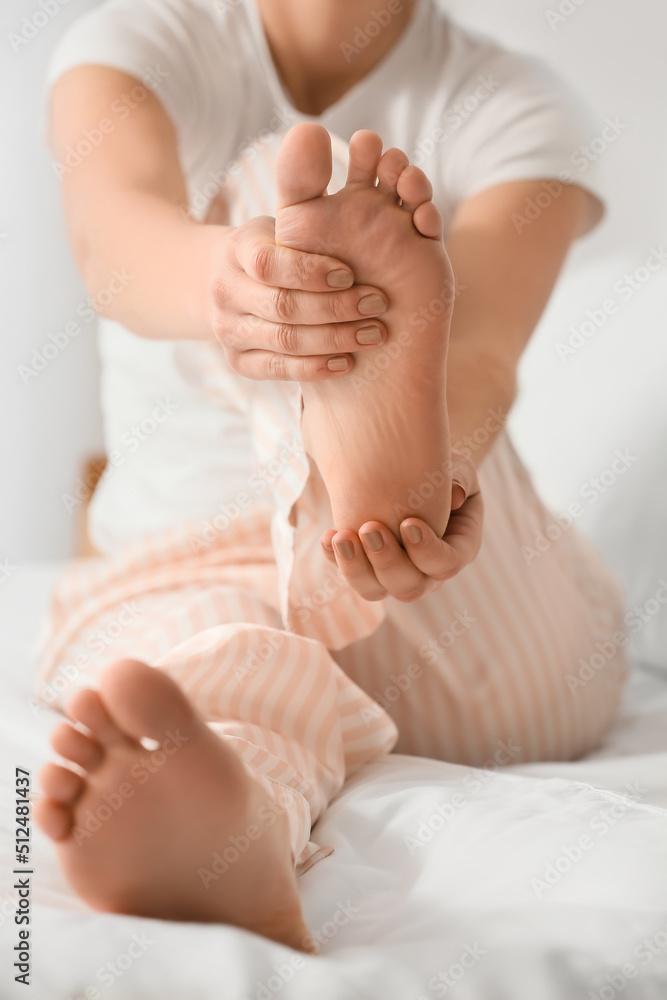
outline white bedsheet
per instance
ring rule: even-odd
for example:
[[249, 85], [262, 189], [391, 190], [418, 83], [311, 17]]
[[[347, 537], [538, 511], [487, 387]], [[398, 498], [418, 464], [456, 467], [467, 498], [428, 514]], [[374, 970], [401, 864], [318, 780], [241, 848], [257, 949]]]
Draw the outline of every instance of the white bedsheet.
[[[55, 568], [22, 569], [0, 587], [0, 706], [2, 793], [0, 939], [2, 946], [0, 997], [39, 1000], [314, 1000], [424, 1000], [445, 996], [464, 1000], [667, 1000], [667, 677], [636, 668], [622, 714], [602, 749], [584, 761], [513, 767], [500, 774], [396, 755], [367, 767], [347, 785], [319, 824], [318, 841], [335, 845], [336, 852], [300, 879], [307, 921], [322, 940], [321, 956], [307, 959], [247, 933], [224, 926], [189, 925], [95, 914], [82, 907], [61, 881], [49, 843], [33, 830], [32, 988], [14, 985], [10, 954], [18, 940], [10, 873], [13, 862], [12, 784], [16, 765], [36, 771], [44, 760], [53, 716], [46, 710], [36, 713], [28, 701], [33, 647]], [[126, 957], [133, 939], [136, 958]]]

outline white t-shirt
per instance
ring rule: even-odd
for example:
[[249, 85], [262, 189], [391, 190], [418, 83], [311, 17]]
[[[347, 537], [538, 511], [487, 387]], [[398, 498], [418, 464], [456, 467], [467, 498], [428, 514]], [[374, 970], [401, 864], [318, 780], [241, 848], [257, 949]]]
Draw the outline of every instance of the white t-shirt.
[[[461, 201], [497, 183], [535, 178], [571, 180], [595, 194], [597, 183], [593, 167], [580, 174], [578, 150], [592, 135], [571, 95], [540, 64], [454, 26], [433, 0], [414, 0], [414, 13], [403, 35], [375, 69], [320, 116], [304, 115], [294, 108], [277, 75], [255, 0], [108, 0], [73, 24], [56, 49], [48, 73], [49, 86], [66, 70], [80, 64], [100, 64], [128, 72], [159, 98], [175, 125], [192, 214], [203, 219], [212, 196], [241, 190], [258, 157], [274, 148], [275, 136], [300, 121], [316, 120], [345, 142], [360, 127], [378, 131], [386, 147], [399, 146], [429, 175], [447, 230]], [[215, 345], [178, 341], [150, 341], [135, 336], [115, 323], [101, 319], [102, 400], [108, 456], [115, 456], [93, 502], [91, 531], [96, 545], [107, 553], [124, 541], [212, 513], [243, 490], [254, 467], [243, 380], [222, 396], [212, 374], [221, 352]], [[113, 129], [145, 91], [142, 87], [110, 107], [107, 118]], [[373, 27], [360, 26], [341, 45], [341, 58], [353, 59]], [[590, 198], [589, 226], [603, 214], [600, 200]], [[270, 191], [261, 208], [273, 215]]]

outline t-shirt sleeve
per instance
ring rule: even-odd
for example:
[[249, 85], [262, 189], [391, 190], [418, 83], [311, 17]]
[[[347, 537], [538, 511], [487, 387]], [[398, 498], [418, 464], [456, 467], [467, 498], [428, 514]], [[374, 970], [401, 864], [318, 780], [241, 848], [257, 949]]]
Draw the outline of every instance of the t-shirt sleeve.
[[[47, 72], [45, 97], [47, 102], [54, 82], [67, 70], [80, 65], [102, 65], [124, 72], [134, 77], [161, 101], [176, 129], [182, 154], [191, 162], [203, 153], [200, 147], [206, 131], [203, 124], [211, 117], [211, 73], [217, 62], [219, 74], [220, 45], [213, 14], [203, 5], [182, 0], [108, 0], [73, 23], [58, 43], [52, 55]], [[117, 109], [109, 108], [110, 116], [126, 114], [119, 104]]]
[[551, 192], [556, 191], [552, 181], [581, 185], [590, 195], [586, 230], [592, 228], [604, 214], [600, 179], [595, 161], [582, 156], [580, 150], [588, 144], [593, 136], [588, 114], [578, 100], [560, 80], [538, 61], [513, 53], [498, 51], [495, 56], [480, 63], [474, 80], [469, 78], [452, 100], [445, 116], [450, 119], [449, 129], [460, 129], [460, 134], [451, 147], [452, 155], [446, 159], [446, 184], [456, 204], [494, 185], [507, 182], [534, 179], [551, 180]]

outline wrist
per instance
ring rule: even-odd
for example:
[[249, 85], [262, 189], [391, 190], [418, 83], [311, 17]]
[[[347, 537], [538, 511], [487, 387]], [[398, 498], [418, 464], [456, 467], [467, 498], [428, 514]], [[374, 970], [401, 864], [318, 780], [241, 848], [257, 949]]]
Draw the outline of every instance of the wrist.
[[192, 283], [193, 293], [189, 299], [189, 304], [191, 315], [191, 328], [196, 331], [201, 339], [216, 341], [216, 313], [214, 297], [214, 290], [223, 276], [228, 265], [227, 260], [229, 239], [234, 231], [233, 227], [193, 223], [186, 245], [186, 252], [192, 266]]
[[504, 428], [517, 392], [516, 373], [506, 364], [485, 356], [458, 358], [449, 356], [448, 406], [452, 451], [466, 456], [477, 468], [492, 447], [495, 441]]

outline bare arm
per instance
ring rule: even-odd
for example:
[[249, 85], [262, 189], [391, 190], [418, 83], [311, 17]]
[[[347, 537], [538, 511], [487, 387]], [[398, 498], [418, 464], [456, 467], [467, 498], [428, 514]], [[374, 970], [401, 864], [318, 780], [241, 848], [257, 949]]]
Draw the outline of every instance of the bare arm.
[[[543, 189], [540, 181], [502, 183], [462, 203], [455, 218], [447, 248], [458, 288], [451, 328], [448, 367], [448, 404], [453, 447], [461, 447], [477, 466], [489, 451], [516, 396], [516, 370], [520, 357], [547, 303], [571, 243], [582, 230], [590, 196], [580, 187], [568, 186], [532, 224], [518, 233], [511, 216], [522, 213], [526, 198], [532, 198]], [[502, 420], [495, 419], [498, 412], [504, 415]]]
[[[408, 517], [401, 526], [403, 550], [389, 529], [382, 530], [384, 546], [379, 554], [363, 544], [363, 525], [353, 559], [340, 568], [348, 581], [369, 601], [389, 596], [412, 601], [456, 575], [475, 558], [481, 544], [483, 507], [475, 470], [491, 448], [502, 427], [516, 395], [516, 376], [518, 361], [546, 305], [570, 245], [583, 228], [590, 196], [579, 187], [568, 187], [534, 223], [519, 233], [512, 222], [512, 214], [521, 214], [525, 201], [543, 189], [538, 181], [498, 185], [464, 202], [456, 215], [447, 247], [458, 287], [450, 333], [447, 386], [452, 446], [468, 457], [460, 459], [453, 453], [453, 479], [461, 481], [468, 496], [454, 486], [452, 502], [453, 510], [444, 539], [438, 539], [424, 521]], [[330, 546], [337, 533], [328, 530], [321, 539], [329, 561], [336, 561]], [[414, 544], [405, 528], [418, 527], [421, 539]]]
[[[352, 351], [360, 351], [354, 333], [370, 319], [356, 308], [361, 297], [377, 290], [353, 285], [354, 277], [349, 267], [331, 258], [274, 246], [272, 219], [256, 219], [239, 228], [198, 224], [186, 216], [186, 188], [181, 168], [175, 129], [162, 104], [149, 92], [123, 120], [115, 119], [113, 128], [80, 164], [62, 173], [62, 194], [73, 253], [93, 299], [112, 285], [114, 271], [125, 275], [123, 286], [100, 311], [147, 338], [219, 339], [234, 369], [251, 378], [309, 379], [341, 376], [327, 371], [328, 359], [345, 351], [352, 367]], [[86, 129], [98, 128], [110, 115], [113, 103], [139, 83], [135, 78], [102, 66], [82, 66], [67, 71], [54, 86], [51, 111], [51, 143], [57, 162], [64, 163], [68, 146], [76, 147]]]

